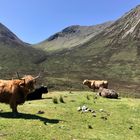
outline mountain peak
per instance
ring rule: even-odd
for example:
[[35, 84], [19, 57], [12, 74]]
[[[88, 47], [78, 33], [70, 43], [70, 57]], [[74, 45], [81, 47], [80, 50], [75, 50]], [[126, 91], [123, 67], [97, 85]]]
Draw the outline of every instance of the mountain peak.
[[23, 42], [13, 33], [5, 26], [1, 23], [0, 24], [0, 40], [7, 41], [9, 40], [20, 43], [21, 44], [23, 44]]
[[61, 31], [51, 36], [47, 39], [47, 41], [51, 41], [58, 38], [59, 37], [63, 37], [70, 34], [78, 33], [80, 31], [78, 30], [80, 27], [80, 25], [74, 25], [67, 27]]
[[66, 33], [66, 34], [78, 32], [76, 31], [79, 29], [80, 25], [73, 25], [71, 26], [70, 26], [62, 30], [62, 33]]
[[127, 19], [127, 16], [133, 16], [133, 18], [137, 18], [135, 19], [140, 18], [140, 5], [137, 5], [136, 7], [132, 9], [128, 12], [124, 14], [125, 15], [121, 17], [125, 18], [126, 17]]
[[[104, 31], [104, 36], [108, 35], [109, 36], [112, 38], [114, 38], [113, 41], [113, 43], [115, 39], [115, 42], [119, 41], [119, 42], [124, 39], [128, 37], [132, 39], [140, 38], [140, 29], [139, 31], [140, 23], [140, 5], [139, 5], [137, 6], [129, 11], [130, 12], [125, 13], [121, 18], [117, 20], [108, 28]], [[116, 38], [113, 37], [116, 36]]]
[[63, 29], [62, 31], [56, 33], [48, 38], [47, 41], [53, 41], [59, 38], [64, 37], [68, 38], [72, 36], [81, 36], [79, 37], [83, 36], [81, 37], [90, 36], [92, 33], [93, 35], [93, 36], [97, 34], [107, 27], [111, 25], [113, 22], [114, 21], [110, 21], [100, 24], [89, 26], [88, 26], [72, 25]]
[[138, 5], [133, 9], [140, 9], [140, 4]]
[[64, 49], [70, 49], [74, 47], [82, 44], [89, 40], [96, 35], [103, 31], [106, 27], [110, 26], [113, 22], [109, 21], [101, 24], [90, 26], [71, 25], [71, 26], [65, 28], [59, 32], [58, 32], [42, 42], [36, 45], [36, 48], [41, 48], [46, 51], [48, 52], [61, 51]]

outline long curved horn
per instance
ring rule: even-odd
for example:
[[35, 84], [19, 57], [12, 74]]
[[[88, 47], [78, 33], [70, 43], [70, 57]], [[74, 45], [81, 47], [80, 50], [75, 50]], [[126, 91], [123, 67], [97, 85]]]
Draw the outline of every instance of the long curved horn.
[[18, 79], [21, 79], [18, 72], [16, 72], [16, 75]]
[[40, 73], [39, 72], [38, 76], [35, 77], [34, 80], [39, 78], [40, 77]]

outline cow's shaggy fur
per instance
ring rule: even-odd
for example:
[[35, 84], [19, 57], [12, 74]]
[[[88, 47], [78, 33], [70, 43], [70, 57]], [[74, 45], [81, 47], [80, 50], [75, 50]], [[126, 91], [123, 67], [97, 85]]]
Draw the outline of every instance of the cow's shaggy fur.
[[30, 75], [26, 76], [25, 75], [22, 79], [6, 80], [0, 80], [0, 102], [4, 103], [9, 104], [15, 116], [18, 113], [17, 108], [17, 107], [19, 104], [23, 104], [25, 101], [27, 94], [28, 94], [34, 89], [34, 85], [36, 81], [35, 78]]
[[100, 87], [107, 88], [108, 88], [108, 81], [102, 80], [85, 80], [84, 79], [83, 84], [88, 86], [89, 88], [93, 89], [94, 92], [96, 90], [94, 89], [99, 89]]
[[99, 96], [101, 96], [107, 98], [112, 98], [117, 99], [119, 95], [115, 90], [111, 89], [106, 89], [101, 87], [98, 92]]

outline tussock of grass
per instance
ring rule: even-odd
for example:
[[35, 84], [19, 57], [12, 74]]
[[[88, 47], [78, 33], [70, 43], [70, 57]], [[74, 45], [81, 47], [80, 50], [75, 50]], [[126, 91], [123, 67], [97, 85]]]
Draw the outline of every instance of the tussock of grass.
[[57, 97], [53, 97], [52, 99], [53, 103], [58, 104], [58, 100]]
[[63, 98], [62, 95], [60, 95], [59, 100], [61, 103], [65, 103]]
[[91, 100], [90, 99], [89, 95], [86, 96], [87, 100]]

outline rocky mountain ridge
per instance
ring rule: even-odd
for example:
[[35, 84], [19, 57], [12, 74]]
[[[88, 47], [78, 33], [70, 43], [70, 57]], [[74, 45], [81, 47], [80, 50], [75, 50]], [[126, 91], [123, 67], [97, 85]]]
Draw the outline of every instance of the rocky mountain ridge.
[[51, 36], [47, 39], [40, 43], [35, 45], [35, 48], [39, 48], [46, 51], [47, 52], [52, 52], [52, 53], [57, 51], [58, 52], [63, 50], [64, 49], [70, 49], [74, 47], [82, 44], [89, 40], [96, 35], [103, 31], [106, 27], [110, 26], [113, 22], [110, 21], [102, 24], [91, 26], [84, 26], [76, 25], [70, 26], [55, 34]]

